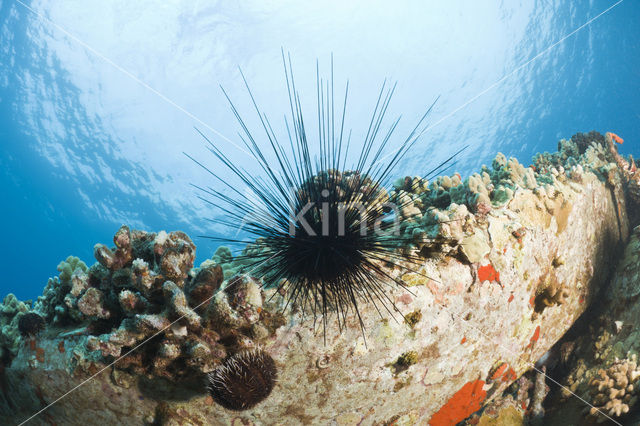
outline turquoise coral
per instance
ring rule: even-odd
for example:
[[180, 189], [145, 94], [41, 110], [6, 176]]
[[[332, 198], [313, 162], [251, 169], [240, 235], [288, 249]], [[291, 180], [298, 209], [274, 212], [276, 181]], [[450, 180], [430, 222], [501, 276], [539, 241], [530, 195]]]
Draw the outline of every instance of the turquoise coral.
[[0, 306], [0, 363], [6, 363], [16, 354], [21, 338], [18, 325], [20, 316], [29, 311], [29, 305], [18, 300], [14, 294], [10, 293], [4, 299]]
[[57, 268], [60, 273], [58, 277], [50, 278], [43, 292], [43, 295], [38, 297], [34, 305], [34, 310], [42, 316], [47, 322], [54, 323], [60, 323], [70, 320], [78, 320], [79, 317], [75, 309], [76, 299], [82, 289], [87, 287], [86, 280], [87, 265], [75, 256], [70, 256], [64, 261], [60, 262]]

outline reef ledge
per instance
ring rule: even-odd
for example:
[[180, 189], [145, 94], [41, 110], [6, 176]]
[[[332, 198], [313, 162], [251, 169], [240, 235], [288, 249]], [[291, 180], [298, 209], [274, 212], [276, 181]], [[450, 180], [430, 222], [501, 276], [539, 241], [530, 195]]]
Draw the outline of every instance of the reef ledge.
[[[398, 180], [389, 196], [402, 200], [402, 232], [412, 234], [414, 243], [405, 249], [425, 258], [417, 273], [388, 272], [406, 283], [410, 292], [397, 287], [388, 293], [404, 317], [381, 316], [371, 304], [361, 304], [366, 342], [356, 318], [349, 318], [343, 331], [328, 324], [326, 339], [297, 306], [285, 306], [285, 297], [262, 285], [261, 278], [242, 274], [229, 249], [222, 247], [199, 267], [194, 267], [196, 245], [182, 231], [153, 233], [121, 227], [114, 237], [114, 247], [98, 244], [94, 248], [96, 263], [90, 267], [74, 256], [59, 264], [60, 276], [50, 279], [42, 294], [33, 304], [21, 302], [10, 293], [0, 305], [0, 416], [3, 424], [17, 424], [103, 369], [108, 368], [39, 415], [36, 424], [338, 424], [457, 424], [496, 399], [548, 351], [602, 292], [628, 240], [630, 225], [627, 213], [629, 178], [603, 136], [593, 131], [560, 141], [558, 153], [538, 155], [529, 168], [499, 153], [491, 166], [465, 179], [456, 174], [427, 182], [411, 177]], [[269, 395], [254, 407], [239, 412], [223, 408], [207, 393], [204, 378], [232, 356], [258, 347], [273, 359], [278, 377]], [[532, 392], [526, 391], [513, 409], [513, 417], [521, 419], [535, 407]]]

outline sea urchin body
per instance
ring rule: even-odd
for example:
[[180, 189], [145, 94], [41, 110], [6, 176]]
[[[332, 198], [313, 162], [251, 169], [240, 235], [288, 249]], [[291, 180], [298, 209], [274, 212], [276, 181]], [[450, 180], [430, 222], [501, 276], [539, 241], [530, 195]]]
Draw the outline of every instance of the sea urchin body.
[[207, 388], [214, 401], [227, 409], [239, 411], [251, 408], [268, 397], [274, 387], [277, 376], [276, 364], [270, 355], [259, 349], [243, 351], [230, 357], [220, 366], [208, 374], [208, 383]]
[[44, 320], [41, 316], [32, 312], [23, 314], [18, 321], [18, 328], [22, 336], [34, 336], [44, 329], [45, 325]]
[[[236, 259], [245, 265], [244, 272], [262, 278], [267, 286], [276, 285], [281, 293], [286, 293], [288, 303], [302, 307], [302, 313], [310, 311], [314, 319], [322, 318], [324, 332], [329, 314], [335, 314], [339, 327], [345, 326], [348, 313], [354, 313], [363, 329], [358, 302], [372, 302], [381, 313], [378, 303], [390, 313], [396, 310], [388, 293], [390, 287], [403, 284], [389, 275], [387, 265], [409, 269], [404, 265], [419, 260], [399, 253], [408, 245], [411, 237], [399, 232], [402, 205], [390, 204], [386, 188], [392, 171], [424, 132], [423, 124], [433, 104], [421, 118], [407, 137], [393, 150], [385, 150], [400, 119], [393, 120], [386, 131], [381, 131], [388, 106], [395, 88], [382, 85], [361, 149], [348, 164], [351, 131], [345, 132], [345, 120], [348, 89], [346, 85], [342, 110], [334, 118], [333, 69], [329, 82], [317, 77], [318, 105], [318, 132], [316, 144], [310, 144], [302, 112], [301, 102], [295, 85], [290, 58], [288, 65], [283, 55], [291, 112], [291, 124], [285, 119], [288, 138], [288, 145], [279, 141], [266, 116], [258, 107], [248, 86], [253, 105], [263, 126], [269, 152], [261, 149], [234, 105], [229, 99], [231, 107], [244, 132], [241, 136], [244, 144], [266, 176], [251, 174], [228, 158], [223, 151], [203, 135], [208, 142], [210, 151], [249, 189], [250, 197], [192, 157], [193, 161], [203, 167], [231, 191], [233, 196], [211, 188], [198, 188], [222, 203], [227, 218], [216, 221], [235, 229], [241, 224], [251, 239], [212, 238], [224, 242], [249, 244]], [[429, 172], [433, 174], [450, 161], [453, 156]], [[222, 205], [206, 199], [212, 205]]]

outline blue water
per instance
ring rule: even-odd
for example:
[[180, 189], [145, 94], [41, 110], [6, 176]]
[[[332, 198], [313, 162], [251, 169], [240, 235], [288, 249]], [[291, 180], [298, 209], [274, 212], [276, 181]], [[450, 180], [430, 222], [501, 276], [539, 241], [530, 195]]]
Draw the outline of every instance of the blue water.
[[283, 134], [282, 117], [287, 111], [280, 47], [290, 51], [310, 122], [314, 117], [316, 57], [325, 75], [333, 52], [337, 88], [350, 78], [349, 126], [354, 128], [354, 145], [364, 128], [383, 78], [399, 82], [388, 116], [403, 115], [396, 143], [436, 97], [441, 96], [431, 116], [432, 126], [399, 169], [399, 174], [418, 174], [466, 143], [471, 147], [460, 157], [455, 169], [468, 175], [500, 151], [527, 164], [537, 151], [555, 151], [557, 140], [583, 130], [614, 131], [626, 140], [620, 151], [640, 155], [640, 2], [626, 0], [558, 45], [552, 45], [615, 3], [611, 1], [431, 2], [358, 2], [324, 1], [310, 6], [297, 1], [199, 4], [188, 2], [143, 6], [133, 2], [66, 2], [43, 0], [26, 3], [32, 10], [14, 0], [0, 1], [0, 187], [2, 191], [0, 262], [0, 297], [12, 291], [21, 299], [36, 298], [60, 261], [72, 253], [93, 264], [92, 247], [96, 242], [108, 243], [121, 223], [148, 230], [183, 230], [196, 239], [199, 262], [211, 255], [216, 245], [195, 236], [226, 232], [212, 221], [218, 213], [199, 200], [189, 184], [218, 185], [181, 153], [187, 152], [221, 171], [193, 126], [202, 129], [237, 162], [253, 171], [252, 160], [211, 129], [239, 145], [238, 128], [218, 87], [222, 83], [251, 124], [256, 124], [237, 67], [241, 67], [278, 133]]

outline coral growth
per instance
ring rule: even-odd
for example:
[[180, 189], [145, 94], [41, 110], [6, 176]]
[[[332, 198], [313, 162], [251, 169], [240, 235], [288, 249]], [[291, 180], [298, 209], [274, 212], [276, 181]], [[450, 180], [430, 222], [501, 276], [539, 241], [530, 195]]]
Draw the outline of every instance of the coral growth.
[[623, 140], [618, 136], [607, 131], [604, 138], [610, 152], [622, 173], [622, 174], [627, 186], [627, 192], [630, 202], [630, 211], [634, 213], [632, 219], [632, 225], [640, 221], [640, 214], [638, 214], [638, 210], [640, 210], [640, 169], [638, 169], [632, 156], [629, 156], [629, 160], [624, 159], [618, 152], [614, 142], [621, 144]]
[[534, 319], [539, 314], [543, 312], [545, 308], [563, 304], [569, 295], [569, 291], [564, 287], [563, 283], [559, 282], [554, 272], [550, 271], [542, 276], [536, 288], [536, 295], [534, 301]]
[[613, 300], [621, 297], [628, 298], [632, 298], [640, 294], [640, 285], [637, 284], [640, 282], [640, 226], [634, 229], [630, 239], [625, 249], [618, 268], [619, 272], [615, 278], [610, 292], [608, 297]]
[[21, 337], [19, 326], [20, 316], [29, 311], [29, 305], [18, 300], [15, 295], [9, 293], [0, 305], [0, 362], [8, 364], [13, 357], [17, 352]]
[[582, 160], [590, 147], [601, 151], [605, 146], [604, 136], [595, 130], [588, 133], [578, 133], [572, 136], [570, 140], [561, 139], [558, 143], [558, 151], [554, 153], [550, 153], [546, 152], [538, 154], [534, 157], [534, 166], [539, 173], [550, 172], [554, 169], [559, 170], [562, 168], [575, 166], [579, 163], [584, 163]]
[[185, 288], [185, 292], [189, 298], [196, 306], [207, 302], [220, 287], [223, 280], [223, 269], [220, 265], [213, 261], [206, 261], [199, 269], [192, 280], [190, 280]]
[[[250, 244], [239, 257], [223, 246], [212, 257], [194, 269], [195, 246], [183, 232], [151, 233], [120, 228], [112, 246], [95, 246], [96, 263], [90, 268], [72, 256], [59, 265], [60, 272], [33, 307], [8, 296], [0, 308], [2, 376], [20, 395], [11, 401], [0, 396], [0, 417], [15, 412], [18, 401], [30, 415], [55, 398], [120, 357], [109, 372], [85, 383], [83, 390], [60, 402], [53, 414], [57, 423], [90, 423], [96, 412], [82, 409], [97, 404], [111, 423], [192, 424], [278, 421], [288, 424], [381, 424], [385, 421], [406, 424], [456, 424], [484, 407], [468, 424], [491, 424], [524, 421], [545, 409], [545, 418], [555, 413], [549, 408], [543, 376], [523, 371], [561, 337], [595, 297], [606, 294], [621, 308], [607, 321], [592, 326], [603, 338], [586, 345], [575, 336], [563, 348], [563, 363], [580, 362], [569, 389], [588, 400], [589, 384], [599, 369], [631, 350], [636, 353], [640, 336], [633, 326], [638, 316], [627, 315], [627, 304], [637, 300], [637, 252], [623, 266], [626, 276], [603, 288], [627, 227], [619, 168], [607, 146], [588, 138], [583, 150], [574, 139], [561, 142], [562, 155], [540, 158], [540, 163], [529, 168], [500, 154], [490, 166], [464, 180], [457, 174], [432, 180], [408, 177], [399, 181], [391, 196], [402, 200], [401, 241], [412, 240], [405, 250], [414, 258], [421, 257], [420, 268], [410, 272], [379, 262], [388, 280], [404, 281], [409, 291], [396, 287], [388, 294], [406, 321], [383, 321], [372, 304], [362, 304], [361, 319], [368, 329], [365, 337], [352, 317], [341, 330], [329, 326], [331, 344], [324, 343], [316, 324], [303, 323], [300, 303], [287, 304], [287, 294], [265, 286], [264, 274], [245, 273], [261, 247]], [[19, 318], [30, 311], [42, 316], [47, 327], [35, 340], [20, 337]], [[260, 366], [279, 359], [277, 376], [247, 359], [255, 348], [262, 348]], [[254, 410], [238, 413], [221, 408], [242, 409], [260, 403]], [[206, 376], [214, 378], [207, 396], [203, 380]], [[640, 227], [632, 242], [640, 248]], [[481, 325], [482, 336], [466, 325]], [[544, 363], [553, 378], [559, 370]], [[595, 363], [584, 355], [595, 351]]]
[[[270, 335], [283, 323], [270, 314], [261, 315], [263, 298], [260, 282], [240, 276], [233, 277], [222, 290], [224, 269], [213, 260], [205, 261], [200, 268], [193, 268], [195, 246], [186, 234], [179, 232], [146, 233], [123, 226], [115, 233], [113, 249], [98, 243], [93, 250], [98, 262], [89, 268], [77, 258], [69, 257], [58, 266], [59, 276], [49, 281], [42, 296], [37, 299], [33, 313], [21, 314], [20, 332], [32, 334], [45, 323], [76, 330], [88, 335], [84, 344], [73, 351], [82, 359], [107, 361], [125, 354], [139, 343], [149, 340], [142, 349], [124, 357], [116, 363], [117, 368], [136, 373], [174, 379], [213, 371], [231, 353], [255, 346], [257, 341]], [[4, 305], [3, 323], [29, 308], [7, 296]], [[15, 355], [15, 341], [3, 341], [3, 346]], [[8, 330], [1, 335], [4, 340], [10, 339], [11, 334]], [[225, 259], [228, 264], [233, 260], [229, 254]], [[218, 260], [224, 251], [218, 250]], [[15, 306], [9, 315], [9, 306]]]
[[594, 406], [590, 411], [590, 415], [598, 415], [599, 409], [611, 416], [618, 417], [629, 412], [629, 407], [634, 405], [637, 399], [635, 395], [635, 384], [640, 374], [635, 354], [628, 358], [623, 360], [617, 360], [606, 370], [602, 369], [598, 371], [598, 377], [593, 379], [590, 383], [593, 397], [592, 402]]
[[70, 256], [64, 261], [60, 262], [57, 268], [60, 276], [49, 279], [42, 296], [38, 297], [34, 305], [34, 311], [38, 313], [44, 318], [47, 323], [58, 324], [63, 324], [79, 320], [81, 319], [75, 307], [79, 295], [88, 287], [87, 280], [87, 265], [75, 256]]
[[[490, 249], [482, 235], [468, 234], [468, 230], [485, 221], [489, 212], [510, 202], [519, 191], [530, 190], [538, 197], [539, 203], [548, 213], [558, 216], [560, 231], [566, 224], [562, 218], [568, 214], [569, 208], [563, 195], [556, 189], [564, 184], [577, 191], [587, 167], [596, 174], [610, 178], [611, 164], [614, 159], [607, 149], [604, 136], [594, 131], [586, 134], [580, 133], [567, 140], [561, 140], [558, 144], [559, 152], [537, 154], [531, 167], [526, 167], [513, 158], [508, 159], [499, 152], [489, 167], [483, 166], [480, 173], [476, 173], [463, 180], [459, 174], [439, 177], [430, 182], [422, 177], [407, 177], [396, 180], [389, 194], [390, 201], [403, 206], [401, 230], [404, 239], [411, 242], [409, 248], [427, 256], [455, 255], [459, 252], [471, 262], [479, 264]], [[544, 298], [552, 304], [562, 303], [563, 292], [550, 287], [551, 294]], [[513, 229], [513, 235], [521, 245], [526, 234], [526, 228]]]
[[[604, 136], [596, 131], [591, 131], [587, 133], [578, 132], [571, 137], [570, 141], [574, 143], [577, 149], [577, 154], [584, 154], [589, 147], [594, 143], [604, 145]], [[557, 151], [561, 151], [560, 145]]]
[[474, 212], [482, 212], [503, 204], [512, 197], [517, 188], [533, 189], [538, 185], [535, 174], [533, 169], [525, 167], [514, 158], [507, 159], [503, 154], [499, 153], [493, 161], [491, 169], [483, 165], [481, 173], [475, 173], [463, 181], [460, 175], [438, 177], [430, 184], [428, 180], [418, 177], [407, 177], [396, 181], [390, 195], [391, 200], [403, 205], [412, 206], [411, 215], [403, 214], [405, 218], [412, 216], [421, 216], [430, 208], [444, 209], [453, 204], [463, 204]]
[[465, 425], [492, 426], [502, 426], [511, 425], [511, 426], [527, 424], [524, 418], [524, 410], [518, 406], [512, 395], [507, 395], [504, 397], [496, 398], [484, 407], [481, 414], [475, 414], [464, 422]]
[[418, 353], [415, 351], [408, 351], [399, 356], [395, 362], [392, 366], [396, 374], [406, 370], [412, 365], [414, 365], [418, 360]]

